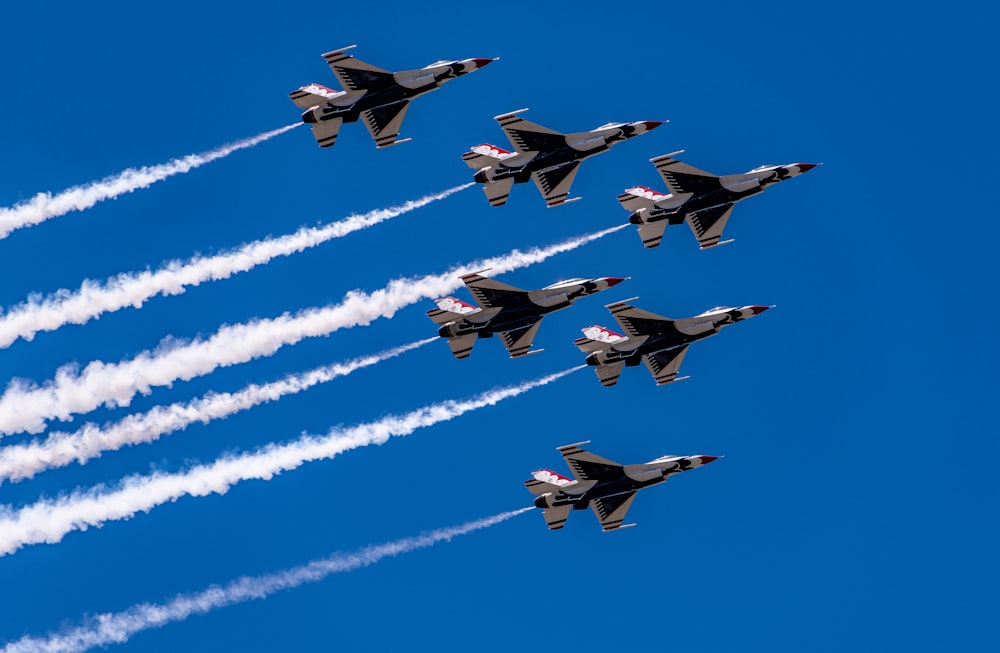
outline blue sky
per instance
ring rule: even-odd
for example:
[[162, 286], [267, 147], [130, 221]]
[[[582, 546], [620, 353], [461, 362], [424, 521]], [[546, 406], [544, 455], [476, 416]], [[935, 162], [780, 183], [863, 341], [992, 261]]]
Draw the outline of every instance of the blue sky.
[[[0, 489], [0, 503], [17, 508], [48, 496], [154, 470], [177, 470], [218, 457], [539, 377], [583, 362], [571, 340], [590, 323], [614, 325], [602, 304], [637, 295], [641, 307], [676, 318], [718, 305], [776, 304], [778, 308], [690, 349], [683, 383], [657, 389], [644, 369], [627, 370], [617, 388], [602, 389], [590, 370], [407, 437], [205, 498], [188, 497], [136, 517], [0, 557], [0, 643], [77, 624], [83, 617], [177, 594], [528, 505], [522, 482], [538, 466], [564, 471], [556, 446], [590, 438], [592, 451], [626, 464], [670, 453], [725, 455], [718, 463], [641, 494], [629, 515], [640, 527], [603, 535], [590, 512], [574, 514], [564, 532], [549, 533], [537, 513], [329, 580], [136, 635], [119, 650], [336, 650], [465, 647], [502, 651], [517, 646], [663, 646], [689, 651], [990, 648], [997, 641], [996, 403], [996, 206], [985, 191], [997, 166], [991, 9], [947, 12], [865, 4], [763, 6], [745, 3], [623, 8], [584, 1], [571, 8], [383, 5], [143, 4], [107, 2], [95, 7], [42, 4], [6, 7], [0, 17], [7, 101], [0, 103], [0, 206], [245, 138], [299, 120], [287, 92], [309, 82], [336, 85], [319, 53], [357, 42], [357, 57], [396, 71], [446, 58], [501, 57], [500, 61], [415, 102], [401, 132], [414, 142], [377, 152], [362, 125], [346, 125], [335, 148], [321, 152], [304, 127], [143, 191], [13, 233], [0, 243], [0, 306], [99, 279], [396, 204], [472, 179], [459, 155], [479, 142], [507, 145], [492, 115], [527, 106], [529, 119], [561, 131], [583, 131], [611, 121], [670, 120], [670, 124], [584, 164], [573, 187], [581, 202], [548, 211], [533, 187], [517, 186], [507, 207], [492, 210], [476, 187], [381, 225], [223, 281], [16, 343], [0, 353], [0, 379], [48, 380], [65, 363], [126, 360], [166, 339], [208, 336], [221, 326], [337, 302], [349, 289], [376, 290], [398, 276], [441, 272], [456, 264], [615, 226], [627, 218], [613, 198], [628, 185], [662, 186], [648, 158], [683, 148], [688, 163], [722, 175], [768, 163], [823, 162], [825, 166], [737, 207], [726, 234], [735, 244], [700, 253], [686, 227], [670, 228], [660, 249], [645, 251], [631, 228], [501, 279], [530, 289], [575, 276], [631, 276], [630, 281], [547, 319], [536, 342], [546, 353], [511, 362], [497, 341], [484, 341], [462, 362], [440, 342], [266, 406]], [[346, 330], [135, 399], [129, 409], [99, 409], [60, 429], [259, 382], [433, 335], [425, 301], [369, 326]]]

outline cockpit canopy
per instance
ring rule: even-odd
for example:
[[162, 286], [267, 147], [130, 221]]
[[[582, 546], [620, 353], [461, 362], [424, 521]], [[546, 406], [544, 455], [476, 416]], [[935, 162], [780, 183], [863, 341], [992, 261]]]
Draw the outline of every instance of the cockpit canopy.
[[698, 315], [703, 316], [716, 313], [723, 312], [730, 310], [732, 310], [732, 307], [722, 306], [716, 306]]
[[565, 286], [581, 284], [587, 281], [587, 279], [581, 278], [571, 278], [573, 279], [564, 280], [545, 287], [544, 289], [553, 289]]
[[453, 63], [453, 60], [440, 60], [435, 62], [424, 67], [423, 69], [428, 69], [436, 67]]

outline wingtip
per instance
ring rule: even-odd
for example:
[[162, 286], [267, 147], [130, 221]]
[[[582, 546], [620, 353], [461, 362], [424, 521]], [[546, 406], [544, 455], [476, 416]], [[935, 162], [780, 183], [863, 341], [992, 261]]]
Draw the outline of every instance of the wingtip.
[[519, 114], [525, 112], [529, 110], [528, 108], [522, 108], [517, 110], [505, 113], [500, 115], [494, 116], [494, 120], [501, 120], [507, 118], [513, 117], [514, 115]]
[[640, 298], [637, 296], [621, 300], [606, 305], [605, 308], [610, 309], [623, 305], [625, 305]]
[[561, 451], [573, 448], [577, 448], [591, 443], [591, 440], [582, 441], [557, 447], [557, 450]]
[[460, 276], [459, 278], [463, 280], [477, 276], [484, 275], [482, 274], [492, 270], [493, 268], [484, 269], [468, 273]]

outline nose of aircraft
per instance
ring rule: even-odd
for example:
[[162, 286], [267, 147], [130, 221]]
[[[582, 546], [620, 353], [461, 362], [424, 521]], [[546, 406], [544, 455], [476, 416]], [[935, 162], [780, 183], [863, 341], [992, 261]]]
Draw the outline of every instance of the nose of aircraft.
[[799, 163], [794, 164], [798, 169], [800, 174], [807, 172], [812, 169], [816, 167], [821, 164]]
[[604, 280], [609, 288], [610, 287], [614, 286], [626, 280], [627, 278], [606, 277]]
[[499, 58], [475, 58], [471, 60], [473, 61], [477, 69], [482, 68], [489, 64], [498, 59]]
[[663, 121], [642, 121], [642, 124], [646, 127], [646, 131], [650, 131], [658, 127], [663, 124]]
[[697, 457], [701, 459], [701, 464], [704, 465], [712, 462], [718, 459], [720, 456], [700, 455]]
[[753, 313], [753, 315], [757, 315], [775, 306], [763, 306], [755, 305], [749, 307]]

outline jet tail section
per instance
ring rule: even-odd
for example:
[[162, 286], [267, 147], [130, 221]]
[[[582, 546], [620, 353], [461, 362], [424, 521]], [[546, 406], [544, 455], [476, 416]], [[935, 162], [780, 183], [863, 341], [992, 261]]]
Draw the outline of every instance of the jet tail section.
[[665, 232], [666, 226], [670, 223], [666, 220], [661, 220], [657, 221], [638, 224], [638, 234], [645, 248], [653, 248], [658, 247], [661, 243]]
[[454, 356], [459, 359], [463, 359], [469, 357], [477, 338], [476, 334], [471, 334], [449, 338], [448, 345]]
[[639, 211], [641, 209], [650, 209], [654, 208], [656, 202], [666, 198], [668, 196], [647, 187], [640, 186], [636, 186], [627, 189], [616, 198], [624, 209], [633, 212]]
[[314, 83], [302, 87], [288, 94], [290, 98], [296, 106], [303, 110], [307, 110], [314, 107], [323, 105], [344, 94], [319, 84]]
[[600, 326], [595, 325], [583, 329], [584, 337], [576, 339], [574, 343], [582, 352], [587, 353], [608, 349], [610, 345], [627, 340], [627, 337]]
[[453, 297], [448, 296], [434, 301], [438, 308], [427, 311], [428, 317], [437, 324], [442, 325], [450, 322], [459, 320], [473, 313], [479, 312], [479, 308]]

